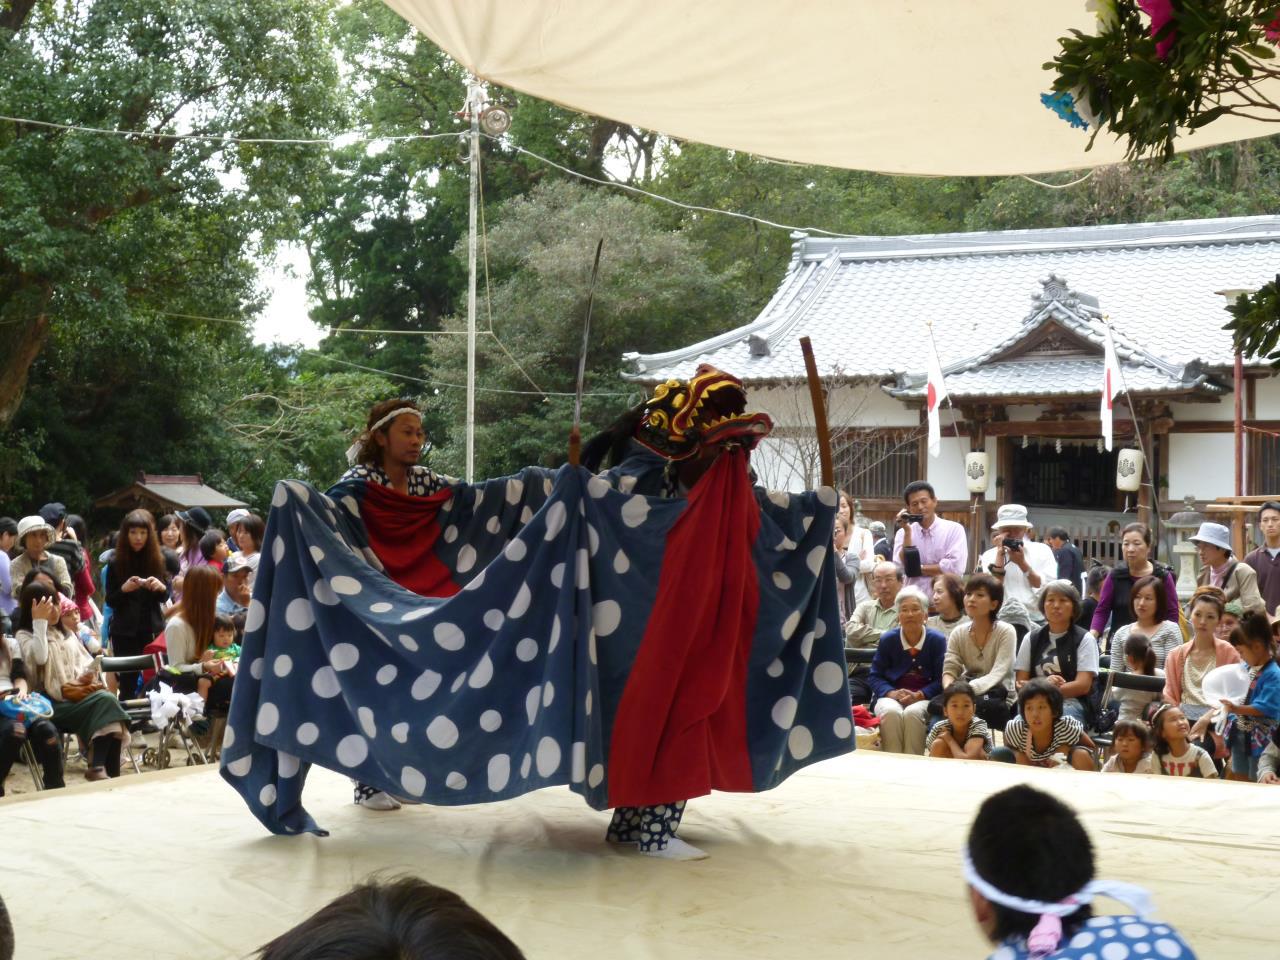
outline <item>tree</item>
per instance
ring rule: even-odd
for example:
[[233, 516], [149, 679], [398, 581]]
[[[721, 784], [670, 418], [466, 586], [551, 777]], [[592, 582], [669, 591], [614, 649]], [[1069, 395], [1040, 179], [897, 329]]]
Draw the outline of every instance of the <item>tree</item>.
[[[141, 133], [116, 137], [12, 122], [0, 122], [0, 428], [10, 423], [20, 408], [30, 369], [62, 324], [78, 324], [133, 336], [157, 311], [243, 317], [257, 301], [249, 253], [292, 231], [293, 205], [314, 177], [317, 151], [162, 136], [180, 129], [245, 137], [311, 136], [336, 125], [335, 66], [328, 43], [329, 7], [306, 0], [177, 0], [161, 5], [143, 0], [99, 0], [73, 5], [9, 3], [0, 21], [5, 41], [0, 52], [0, 97], [10, 115]], [[100, 385], [106, 398], [123, 385], [117, 370], [107, 369]]]
[[[494, 215], [487, 242], [492, 281], [491, 310], [481, 307], [477, 379], [476, 475], [502, 475], [530, 463], [559, 464], [565, 457], [593, 254], [601, 236], [605, 242], [594, 299], [588, 354], [583, 421], [584, 436], [603, 426], [645, 395], [645, 389], [620, 378], [620, 357], [627, 351], [653, 352], [673, 348], [741, 323], [740, 309], [722, 281], [705, 264], [696, 245], [680, 232], [665, 229], [652, 208], [619, 195], [566, 182], [547, 182], [525, 197], [508, 200]], [[460, 473], [464, 462], [465, 384], [465, 337], [451, 336], [433, 340], [424, 375], [455, 386], [441, 388], [432, 401], [439, 467]], [[447, 317], [445, 330], [465, 330], [465, 316]]]

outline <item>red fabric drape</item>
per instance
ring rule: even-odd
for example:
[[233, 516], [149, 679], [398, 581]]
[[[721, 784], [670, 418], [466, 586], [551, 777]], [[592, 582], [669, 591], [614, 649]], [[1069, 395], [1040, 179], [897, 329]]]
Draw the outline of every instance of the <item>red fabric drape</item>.
[[712, 790], [751, 791], [753, 784], [746, 730], [746, 674], [759, 605], [758, 575], [750, 553], [760, 526], [759, 508], [748, 478], [745, 452], [723, 454], [690, 493], [688, 505], [668, 535], [656, 601], [614, 719], [609, 758], [609, 801], [613, 806], [658, 804], [704, 795]]
[[437, 519], [441, 507], [453, 493], [446, 489], [426, 497], [407, 496], [383, 485], [368, 483], [361, 506], [361, 515], [371, 547], [383, 564], [387, 576], [407, 589], [426, 597], [448, 597], [457, 593], [459, 588], [452, 578], [452, 572], [435, 555], [435, 545], [441, 532]]

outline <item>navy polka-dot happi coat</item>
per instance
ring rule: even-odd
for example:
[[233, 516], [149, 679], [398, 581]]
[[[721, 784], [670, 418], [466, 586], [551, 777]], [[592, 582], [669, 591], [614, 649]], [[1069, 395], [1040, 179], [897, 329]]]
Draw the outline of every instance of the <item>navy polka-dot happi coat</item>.
[[531, 468], [511, 477], [449, 487], [430, 498], [408, 498], [357, 478], [321, 493], [301, 481], [280, 482], [273, 499], [223, 746], [221, 772], [267, 828], [276, 833], [323, 832], [301, 804], [309, 765], [318, 764], [397, 795], [439, 805], [499, 801], [549, 786], [567, 785], [595, 808], [686, 799], [716, 789], [765, 791], [803, 766], [853, 749], [853, 734], [831, 549], [836, 497], [831, 488], [791, 495], [750, 487], [742, 457], [725, 455], [686, 498], [668, 499], [633, 493], [631, 476]]

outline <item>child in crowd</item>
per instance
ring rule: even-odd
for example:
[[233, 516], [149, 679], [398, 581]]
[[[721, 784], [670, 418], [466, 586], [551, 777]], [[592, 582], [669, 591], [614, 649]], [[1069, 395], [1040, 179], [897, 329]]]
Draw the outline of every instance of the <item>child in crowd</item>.
[[1151, 719], [1154, 749], [1159, 773], [1172, 776], [1217, 778], [1217, 771], [1209, 754], [1202, 748], [1191, 742], [1189, 722], [1179, 707], [1166, 703], [1157, 708]]
[[972, 687], [965, 681], [954, 681], [942, 694], [944, 718], [932, 727], [926, 739], [925, 754], [932, 757], [983, 760], [987, 759], [994, 745], [992, 735], [988, 725], [982, 718], [975, 716], [976, 698]]
[[1228, 715], [1225, 737], [1231, 753], [1231, 771], [1254, 782], [1258, 779], [1258, 762], [1274, 731], [1280, 726], [1280, 669], [1273, 660], [1271, 624], [1265, 614], [1255, 612], [1247, 615], [1231, 636], [1231, 641], [1249, 667], [1250, 685], [1244, 705], [1222, 700], [1221, 707]]
[[[238, 644], [236, 627], [231, 617], [224, 614], [217, 614], [214, 619], [211, 645], [201, 657], [201, 661], [224, 661], [233, 675], [241, 654], [241, 648]], [[201, 674], [197, 681], [197, 693], [206, 700], [215, 678], [208, 674]]]
[[93, 632], [89, 625], [81, 621], [78, 607], [75, 602], [65, 597], [60, 597], [60, 625], [69, 633], [78, 637], [89, 654], [96, 655], [102, 650], [100, 642]]
[[1243, 614], [1243, 608], [1237, 599], [1224, 604], [1224, 609], [1214, 634], [1217, 639], [1229, 642], [1232, 633], [1238, 625]]
[[[1129, 884], [1094, 879], [1094, 851], [1090, 838], [1073, 811], [1056, 798], [1023, 784], [996, 793], [983, 803], [970, 830], [963, 858], [963, 870], [975, 919], [990, 942], [999, 947], [988, 960], [1083, 960], [1087, 958], [1163, 958], [1195, 960], [1196, 954], [1172, 927], [1149, 918], [1152, 908], [1148, 892]], [[1100, 895], [1114, 899], [1132, 908], [1131, 915], [1094, 916], [1091, 902]]]
[[1042, 677], [1026, 681], [1018, 693], [1018, 716], [1009, 721], [1003, 736], [1005, 746], [999, 753], [993, 752], [993, 758], [1025, 765], [1052, 767], [1067, 764], [1079, 770], [1095, 770], [1094, 745], [1079, 720], [1063, 714], [1063, 697], [1057, 685]]
[[1157, 774], [1154, 760], [1149, 752], [1151, 744], [1150, 730], [1145, 723], [1137, 719], [1123, 719], [1117, 721], [1113, 729], [1113, 749], [1112, 754], [1103, 767], [1101, 772], [1134, 773]]
[[229, 553], [225, 535], [220, 529], [210, 529], [199, 539], [199, 546], [200, 552], [206, 563], [221, 572]]
[[[1163, 678], [1165, 672], [1156, 666], [1157, 656], [1147, 637], [1140, 633], [1129, 632], [1123, 644], [1126, 672], [1137, 675], [1153, 676]], [[1161, 690], [1147, 691], [1114, 687], [1112, 696], [1118, 701], [1118, 720], [1137, 720], [1142, 716], [1148, 704], [1161, 698]]]

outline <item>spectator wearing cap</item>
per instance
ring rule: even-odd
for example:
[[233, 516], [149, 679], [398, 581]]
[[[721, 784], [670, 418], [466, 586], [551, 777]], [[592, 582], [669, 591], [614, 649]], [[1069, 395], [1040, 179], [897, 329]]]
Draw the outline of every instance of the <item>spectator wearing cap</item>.
[[192, 567], [208, 563], [200, 550], [200, 541], [212, 525], [212, 520], [208, 512], [200, 507], [194, 507], [189, 510], [180, 510], [175, 514], [183, 526], [179, 553], [182, 574]]
[[11, 575], [9, 554], [17, 541], [18, 522], [11, 517], [0, 517], [0, 636], [12, 635], [12, 616], [17, 606]]
[[1039, 612], [1037, 602], [1039, 592], [1045, 584], [1057, 578], [1058, 561], [1050, 545], [1027, 539], [1033, 525], [1024, 506], [1017, 504], [1006, 504], [999, 507], [993, 528], [992, 546], [980, 556], [976, 572], [991, 574], [1003, 583], [1005, 603], [1016, 602], [1024, 607], [1032, 621], [1042, 623], [1044, 618]]
[[249, 510], [242, 508], [236, 508], [229, 512], [226, 521], [226, 527], [229, 541], [230, 541], [232, 552], [236, 552], [241, 524], [250, 514]]
[[1222, 524], [1204, 522], [1190, 541], [1195, 544], [1202, 567], [1196, 579], [1199, 586], [1215, 586], [1224, 591], [1227, 601], [1238, 600], [1245, 613], [1266, 611], [1258, 586], [1258, 575], [1251, 565], [1239, 562], [1234, 558], [1229, 528]]
[[21, 553], [10, 563], [10, 574], [12, 581], [11, 595], [15, 598], [19, 597], [22, 582], [30, 571], [37, 569], [47, 572], [57, 584], [63, 596], [72, 596], [74, 592], [71, 578], [65, 561], [59, 556], [50, 553], [47, 548], [52, 539], [53, 530], [41, 516], [34, 515], [21, 518], [17, 527], [17, 545]]
[[249, 562], [242, 554], [231, 554], [225, 563], [223, 588], [217, 597], [216, 609], [217, 613], [233, 617], [238, 614], [246, 613], [251, 596], [251, 588], [249, 584], [251, 569]]
[[1256, 571], [1258, 588], [1268, 615], [1274, 615], [1280, 607], [1280, 502], [1268, 501], [1259, 508], [1258, 525], [1264, 537], [1264, 543], [1244, 557], [1243, 562]]

